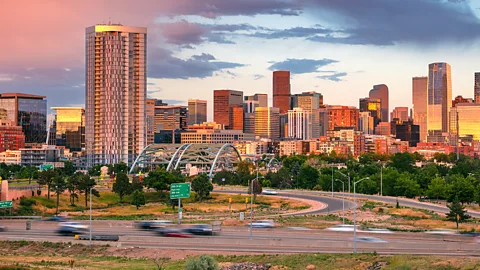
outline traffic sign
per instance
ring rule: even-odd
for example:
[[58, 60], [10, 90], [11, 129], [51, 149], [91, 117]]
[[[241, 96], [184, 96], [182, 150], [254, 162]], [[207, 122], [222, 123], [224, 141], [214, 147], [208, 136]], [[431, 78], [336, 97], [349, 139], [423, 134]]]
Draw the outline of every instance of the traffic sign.
[[54, 169], [54, 165], [52, 164], [42, 164], [44, 165], [40, 165], [40, 171], [44, 171]]
[[173, 199], [189, 198], [190, 196], [190, 183], [174, 183], [170, 185], [170, 198]]
[[11, 208], [13, 204], [12, 205], [12, 201], [0, 201], [0, 208]]

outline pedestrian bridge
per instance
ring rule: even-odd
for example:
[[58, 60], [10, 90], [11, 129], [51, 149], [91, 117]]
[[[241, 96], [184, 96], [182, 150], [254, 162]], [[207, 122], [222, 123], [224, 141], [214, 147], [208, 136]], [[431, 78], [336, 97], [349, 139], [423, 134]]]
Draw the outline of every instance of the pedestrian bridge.
[[200, 170], [208, 173], [209, 177], [213, 177], [214, 172], [225, 169], [234, 169], [235, 164], [242, 160], [240, 154], [233, 144], [152, 144], [144, 148], [131, 167], [129, 173], [134, 173], [141, 168], [148, 168], [151, 170], [159, 166], [165, 167], [167, 171], [180, 170], [187, 173], [193, 165]]

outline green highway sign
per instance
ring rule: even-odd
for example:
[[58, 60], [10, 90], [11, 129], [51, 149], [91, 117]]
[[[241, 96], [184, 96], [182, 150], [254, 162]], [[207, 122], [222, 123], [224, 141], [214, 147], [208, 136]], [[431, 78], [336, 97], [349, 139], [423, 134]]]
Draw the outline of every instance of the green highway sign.
[[44, 165], [40, 165], [40, 171], [44, 171], [52, 169], [53, 171], [54, 167], [53, 164], [42, 164]]
[[190, 196], [190, 183], [174, 183], [170, 185], [170, 198], [173, 199], [189, 198]]
[[0, 201], [0, 208], [11, 208], [13, 204], [12, 205], [12, 201]]

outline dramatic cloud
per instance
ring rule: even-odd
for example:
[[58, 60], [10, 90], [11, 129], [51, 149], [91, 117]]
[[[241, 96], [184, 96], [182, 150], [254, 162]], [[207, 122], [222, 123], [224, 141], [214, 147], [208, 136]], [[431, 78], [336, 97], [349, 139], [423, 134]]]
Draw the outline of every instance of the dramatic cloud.
[[148, 70], [148, 78], [167, 79], [177, 79], [200, 78], [204, 78], [213, 76], [215, 72], [219, 72], [228, 69], [238, 68], [244, 66], [243, 64], [237, 63], [217, 61], [211, 61], [216, 60], [214, 56], [209, 54], [194, 55], [189, 59], [184, 60], [173, 56], [171, 51], [165, 50], [160, 48], [153, 51], [150, 56], [150, 59], [155, 59], [155, 61], [151, 61]]
[[198, 24], [190, 23], [185, 20], [182, 20], [177, 22], [161, 24], [160, 26], [160, 30], [167, 43], [179, 45], [188, 44], [199, 44], [203, 42], [203, 36], [208, 30], [204, 27]]
[[339, 73], [334, 73], [329, 75], [325, 75], [317, 76], [317, 78], [325, 80], [329, 80], [331, 81], [338, 82], [342, 81], [342, 77], [348, 76], [346, 72], [337, 72]]
[[331, 59], [324, 58], [319, 60], [309, 59], [288, 59], [284, 61], [280, 62], [274, 62], [269, 68], [269, 70], [290, 70], [294, 74], [313, 73], [317, 72], [320, 67], [326, 66], [333, 63], [337, 63], [339, 61]]

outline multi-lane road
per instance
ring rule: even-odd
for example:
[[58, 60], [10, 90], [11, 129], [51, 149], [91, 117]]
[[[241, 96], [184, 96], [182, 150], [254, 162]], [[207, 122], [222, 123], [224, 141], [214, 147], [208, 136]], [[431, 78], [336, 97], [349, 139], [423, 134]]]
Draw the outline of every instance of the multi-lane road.
[[[119, 241], [110, 243], [110, 245], [123, 246], [151, 247], [175, 249], [209, 251], [219, 251], [261, 253], [351, 253], [353, 249], [352, 232], [335, 232], [323, 230], [291, 230], [286, 228], [264, 229], [254, 229], [253, 239], [249, 239], [249, 233], [248, 228], [243, 226], [229, 227], [223, 227], [218, 236], [205, 236], [189, 238], [177, 238], [161, 237], [154, 232], [137, 230], [130, 221], [93, 221], [93, 234], [108, 235], [114, 234], [119, 236]], [[360, 231], [358, 235], [359, 239], [363, 237], [376, 237], [386, 242], [379, 243], [357, 242], [357, 252], [376, 252], [382, 254], [425, 254], [475, 256], [480, 256], [480, 244], [476, 243], [472, 237], [453, 235], [431, 235], [423, 233], [402, 233], [380, 234], [368, 233]], [[30, 231], [25, 230], [25, 221], [15, 220], [1, 222], [8, 230], [0, 233], [0, 240], [64, 241], [88, 243], [88, 241], [75, 240], [75, 237], [60, 236], [55, 233], [57, 223], [42, 221], [32, 222], [32, 227]]]

